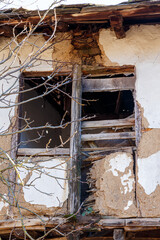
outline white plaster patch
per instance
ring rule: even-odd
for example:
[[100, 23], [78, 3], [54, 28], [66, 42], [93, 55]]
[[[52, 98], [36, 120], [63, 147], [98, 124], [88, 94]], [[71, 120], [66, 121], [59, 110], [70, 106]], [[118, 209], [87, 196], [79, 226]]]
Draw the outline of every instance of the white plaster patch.
[[134, 179], [135, 178], [131, 177], [131, 171], [129, 168], [129, 172], [126, 174], [124, 174], [121, 178], [120, 176], [121, 182], [121, 183], [124, 187], [124, 192], [122, 189], [121, 193], [127, 194], [127, 192], [131, 192], [133, 189]]
[[124, 209], [125, 211], [129, 209], [129, 208], [133, 203], [133, 201], [129, 200], [126, 207], [124, 207]]
[[110, 171], [112, 172], [114, 176], [118, 176], [118, 172], [125, 172], [125, 168], [126, 170], [127, 166], [128, 168], [132, 160], [133, 159], [126, 154], [127, 153], [123, 153], [121, 154], [117, 154], [117, 156], [111, 159], [109, 163], [109, 164], [111, 168], [108, 170], [107, 171], [107, 172]]
[[153, 154], [147, 158], [138, 158], [138, 180], [139, 184], [143, 187], [146, 194], [149, 195], [155, 191], [158, 185], [159, 187], [160, 183], [160, 176], [159, 172], [160, 168], [160, 151], [154, 154]]
[[[67, 164], [61, 159], [50, 159], [52, 160], [41, 162], [40, 161], [39, 166], [40, 172], [36, 170], [30, 171], [20, 168], [21, 179], [22, 177], [23, 181], [29, 173], [30, 172], [31, 173], [31, 177], [29, 179], [26, 184], [27, 186], [23, 187], [24, 197], [26, 202], [28, 202], [32, 204], [37, 204], [44, 205], [47, 207], [61, 207], [65, 200], [67, 199], [68, 195], [68, 189], [66, 175], [66, 166]], [[26, 164], [26, 166], [31, 167], [29, 168], [33, 167], [33, 164]]]

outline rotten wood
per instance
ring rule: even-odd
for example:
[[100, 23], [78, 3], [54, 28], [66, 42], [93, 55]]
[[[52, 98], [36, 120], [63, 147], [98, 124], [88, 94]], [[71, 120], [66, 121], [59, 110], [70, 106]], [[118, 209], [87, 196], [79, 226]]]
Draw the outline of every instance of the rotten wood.
[[113, 239], [116, 240], [125, 240], [125, 236], [124, 231], [123, 229], [114, 229], [113, 234]]
[[[122, 16], [126, 22], [128, 18], [137, 19], [148, 18], [150, 19], [154, 17], [159, 17], [160, 13], [160, 2], [154, 1], [155, 2], [145, 1], [133, 4], [129, 4], [131, 3], [121, 5], [111, 6], [94, 6], [82, 5], [75, 8], [73, 5], [65, 7], [65, 6], [56, 8], [57, 16], [57, 20], [62, 22], [69, 23], [75, 23], [98, 20], [101, 21], [106, 21], [110, 19], [110, 16], [115, 15]], [[18, 10], [7, 13], [0, 13], [0, 24], [8, 24], [12, 26], [14, 25], [23, 26], [30, 23], [34, 24], [34, 25], [38, 23], [40, 19], [39, 15], [37, 11], [24, 11]], [[54, 10], [50, 10], [43, 22], [45, 23], [44, 27], [46, 27], [46, 24], [50, 25], [55, 22]], [[40, 11], [40, 14], [42, 17], [45, 11]]]
[[71, 127], [70, 136], [72, 136], [70, 142], [70, 152], [69, 173], [69, 198], [68, 203], [69, 213], [71, 214], [76, 213], [80, 206], [80, 184], [79, 180], [80, 176], [80, 162], [79, 158], [80, 138], [80, 123], [79, 119], [81, 118], [81, 89], [81, 66], [76, 64], [73, 69], [72, 93], [71, 108]]
[[91, 134], [82, 134], [81, 137], [82, 142], [88, 141], [101, 140], [106, 140], [121, 139], [134, 139], [135, 137], [135, 132], [119, 132], [117, 133], [107, 133]]
[[88, 153], [91, 154], [97, 154], [97, 152], [102, 152], [111, 151], [118, 150], [129, 151], [134, 150], [137, 148], [134, 146], [126, 146], [124, 147], [104, 147], [90, 148], [81, 148], [81, 151], [84, 152], [94, 152], [92, 153]]
[[61, 156], [65, 155], [69, 155], [69, 148], [48, 148], [50, 149], [42, 148], [19, 148], [17, 154], [19, 156], [55, 156], [59, 155]]
[[123, 77], [119, 78], [113, 78], [89, 79], [83, 79], [82, 82], [82, 86], [83, 92], [100, 92], [124, 90], [133, 90], [135, 87], [135, 77]]
[[[33, 229], [40, 230], [44, 231], [45, 227], [53, 227], [58, 225], [62, 225], [66, 223], [66, 219], [58, 217], [53, 217], [51, 221], [49, 218], [48, 218], [36, 219], [23, 219], [23, 222], [26, 229], [29, 230]], [[0, 233], [6, 231], [6, 232], [12, 230], [14, 228], [22, 228], [22, 221], [17, 219], [18, 220], [13, 220], [14, 219], [10, 220], [0, 220]]]
[[131, 148], [127, 147], [129, 148], [119, 149], [118, 147], [113, 150], [109, 149], [111, 150], [108, 149], [108, 151], [104, 151], [104, 152], [93, 155], [92, 155], [88, 157], [83, 160], [83, 167], [85, 166], [84, 162], [92, 162], [104, 159], [106, 156], [107, 152], [111, 153], [116, 151], [117, 152], [123, 152], [132, 154], [133, 153], [133, 149], [130, 147]]
[[[86, 65], [82, 65], [82, 71], [83, 75], [87, 75], [94, 76], [98, 75], [99, 76], [109, 75], [118, 74], [130, 74], [134, 73], [135, 69], [136, 68], [132, 65], [115, 66], [101, 67], [103, 66], [97, 67], [95, 67]], [[45, 77], [49, 76], [53, 74], [53, 72], [57, 75], [55, 76], [65, 76], [71, 74], [70, 68], [68, 71], [59, 71], [59, 69], [57, 69], [57, 71], [24, 71], [23, 74], [24, 77]]]
[[134, 218], [132, 219], [126, 219], [126, 226], [149, 226], [147, 227], [155, 226], [153, 227], [157, 226], [160, 226], [160, 218], [146, 218], [142, 219], [144, 218], [138, 219], [139, 218]]
[[23, 74], [24, 77], [46, 77], [55, 75], [56, 77], [59, 76], [67, 76], [72, 73], [71, 72], [70, 70], [66, 71], [59, 71], [59, 70], [58, 68], [56, 72], [56, 70], [50, 71], [24, 71]]
[[135, 122], [135, 119], [133, 118], [124, 118], [126, 119], [111, 120], [107, 120], [91, 121], [86, 121], [82, 122], [82, 129], [91, 129], [104, 128], [121, 127], [126, 128], [134, 126]]
[[117, 74], [133, 74], [135, 70], [135, 66], [133, 65], [114, 66], [109, 66], [105, 67], [99, 66], [101, 67], [96, 67], [84, 65], [82, 65], [82, 71], [83, 75], [96, 76], [114, 75]]
[[[87, 231], [90, 231], [92, 224], [92, 228], [99, 229], [119, 229], [124, 228], [125, 230], [130, 232], [135, 231], [135, 232], [140, 231], [149, 230], [160, 229], [160, 218], [142, 218], [126, 219], [110, 218], [106, 218], [100, 219], [99, 217], [93, 216], [79, 216], [81, 217], [77, 217], [77, 220], [75, 226], [75, 230], [79, 231], [79, 229]], [[55, 226], [59, 226], [60, 232], [62, 228], [65, 232], [69, 232], [73, 226], [73, 223], [69, 222], [66, 218], [57, 217], [53, 217], [52, 219], [45, 217], [43, 217], [41, 221], [41, 219], [23, 219], [24, 225], [26, 229], [27, 230], [31, 230], [43, 231], [47, 228], [54, 228]], [[22, 224], [21, 220], [16, 219], [14, 220], [9, 219], [7, 220], [0, 220], [0, 235], [9, 233], [13, 229], [20, 229], [22, 228]]]
[[114, 31], [117, 38], [120, 39], [124, 38], [126, 36], [125, 31], [123, 25], [123, 19], [122, 15], [111, 15], [110, 17], [110, 21], [111, 29]]

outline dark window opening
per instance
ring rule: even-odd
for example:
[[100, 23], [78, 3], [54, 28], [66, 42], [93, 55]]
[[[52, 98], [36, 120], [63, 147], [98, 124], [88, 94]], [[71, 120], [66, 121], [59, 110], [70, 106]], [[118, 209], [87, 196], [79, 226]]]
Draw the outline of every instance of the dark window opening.
[[[25, 90], [26, 92], [20, 94], [21, 102], [28, 100], [32, 100], [21, 105], [20, 106], [20, 116], [20, 130], [24, 129], [19, 136], [19, 143], [21, 148], [44, 148], [48, 147], [52, 148], [61, 146], [69, 147], [69, 141], [63, 145], [63, 143], [69, 139], [70, 133], [70, 125], [64, 128], [58, 127], [57, 129], [53, 129], [44, 127], [44, 129], [34, 129], [30, 131], [25, 131], [24, 127], [28, 127], [33, 128], [50, 125], [51, 126], [59, 126], [66, 123], [70, 121], [70, 103], [71, 103], [69, 95], [71, 94], [71, 84], [68, 79], [67, 84], [63, 84], [58, 89], [54, 89], [56, 84], [61, 81], [65, 79], [61, 77], [57, 77], [46, 82], [46, 78], [25, 78], [21, 87], [21, 91]], [[30, 124], [27, 126], [27, 122]], [[42, 95], [48, 93], [44, 96]]]
[[86, 116], [93, 116], [95, 117], [91, 119], [94, 121], [95, 120], [101, 120], [118, 119], [122, 119], [127, 117], [133, 114], [134, 110], [134, 101], [132, 91], [128, 90], [124, 91], [108, 92], [96, 92], [92, 93], [92, 92], [83, 93], [83, 108], [82, 113], [83, 117]]

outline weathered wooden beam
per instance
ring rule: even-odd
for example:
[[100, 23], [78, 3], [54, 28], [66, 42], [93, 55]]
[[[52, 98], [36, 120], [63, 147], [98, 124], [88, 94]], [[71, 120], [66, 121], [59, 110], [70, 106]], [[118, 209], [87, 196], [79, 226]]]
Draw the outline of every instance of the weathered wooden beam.
[[82, 86], [83, 92], [102, 92], [120, 90], [131, 90], [135, 88], [135, 77], [124, 77], [120, 78], [113, 78], [89, 79], [83, 79], [82, 82]]
[[79, 119], [81, 118], [81, 93], [82, 95], [81, 89], [82, 91], [81, 84], [81, 66], [76, 64], [73, 69], [72, 93], [71, 108], [71, 129], [70, 134], [71, 138], [70, 143], [70, 152], [69, 173], [69, 198], [68, 203], [69, 213], [72, 214], [76, 212], [79, 208], [80, 204], [80, 184], [79, 180], [80, 174], [80, 162], [79, 158], [80, 150], [79, 152], [80, 144], [80, 123]]
[[69, 148], [48, 148], [50, 149], [42, 148], [19, 148], [17, 154], [19, 156], [54, 156], [61, 155], [59, 156], [64, 155], [69, 155]]
[[[67, 220], [63, 218], [59, 217], [53, 217], [51, 221], [47, 216], [45, 219], [45, 217], [41, 219], [23, 219], [23, 223], [26, 228], [29, 229], [29, 228], [34, 227], [40, 230], [44, 229], [46, 227], [51, 227], [56, 226], [61, 224], [65, 224]], [[13, 230], [11, 229], [16, 228], [22, 228], [22, 221], [17, 219], [18, 220], [0, 220], [0, 233], [1, 235], [1, 231]]]
[[109, 227], [114, 228], [120, 228], [124, 226], [125, 226], [125, 219], [118, 219], [114, 218], [116, 219], [107, 218], [109, 219], [105, 218], [107, 219], [102, 219], [96, 224], [99, 226], [103, 228], [111, 228]]
[[56, 70], [56, 69], [52, 71], [24, 71], [23, 74], [24, 77], [41, 77], [56, 76], [54, 77], [61, 76], [66, 76], [72, 73], [71, 72], [70, 70], [66, 71], [59, 71], [59, 69]]
[[100, 128], [106, 128], [119, 127], [123, 127], [127, 128], [133, 126], [134, 126], [135, 122], [135, 119], [133, 118], [124, 118], [126, 119], [111, 120], [107, 120], [91, 121], [86, 121], [82, 122], [82, 129], [92, 129], [97, 128], [95, 129]]
[[[83, 226], [85, 231], [90, 231], [91, 226], [90, 226], [92, 222], [92, 227], [94, 227], [98, 229], [120, 229], [124, 228], [125, 230], [130, 232], [135, 231], [135, 232], [140, 231], [148, 231], [156, 229], [160, 229], [160, 218], [142, 218], [126, 219], [110, 218], [100, 219], [99, 217], [93, 216], [79, 216], [81, 217], [77, 217], [77, 220], [75, 224], [75, 230], [79, 231], [80, 228], [82, 232], [83, 230]], [[46, 217], [42, 217], [42, 219], [23, 219], [24, 227], [28, 230], [44, 231], [46, 228], [51, 229], [49, 228], [53, 228], [58, 225], [61, 232], [62, 228], [66, 232], [70, 232], [72, 227], [73, 227], [73, 223], [69, 222], [66, 218], [57, 217], [53, 217], [51, 221], [51, 219]], [[11, 232], [11, 230], [16, 229], [22, 229], [22, 224], [21, 220], [15, 219], [17, 220], [9, 219], [7, 220], [0, 220], [0, 234], [6, 234]]]
[[116, 240], [125, 240], [125, 236], [124, 231], [123, 229], [114, 229], [113, 234], [113, 239]]
[[123, 17], [120, 15], [112, 15], [110, 16], [110, 20], [111, 30], [112, 30], [114, 31], [117, 38], [120, 39], [124, 38], [126, 36], [123, 25]]
[[116, 74], [129, 74], [134, 73], [135, 69], [135, 66], [133, 65], [114, 66], [102, 67], [95, 67], [86, 65], [82, 65], [82, 71], [84, 75], [97, 76], [113, 75]]
[[[143, 2], [132, 4], [125, 4], [125, 5], [96, 7], [92, 6], [88, 7], [85, 6], [80, 8], [68, 7], [57, 8], [56, 18], [60, 21], [67, 23], [79, 23], [79, 22], [83, 23], [90, 21], [90, 22], [99, 21], [106, 21], [112, 16], [116, 14], [125, 18], [125, 22], [128, 18], [137, 19], [149, 19], [158, 18], [160, 14], [160, 2], [141, 1]], [[21, 12], [17, 10], [10, 13], [4, 13], [4, 12], [0, 14], [0, 24], [13, 25], [11, 26], [17, 25], [18, 27], [26, 25], [30, 23], [34, 24], [34, 25], [38, 23], [40, 19], [38, 12], [35, 11]], [[46, 27], [46, 24], [50, 25], [50, 24], [55, 22], [55, 18], [54, 11], [50, 10], [47, 16], [45, 17], [43, 22], [45, 23], [44, 27]], [[46, 11], [40, 11], [40, 15], [43, 16]]]
[[105, 152], [109, 151], [107, 152], [113, 151], [117, 151], [115, 150], [122, 151], [120, 150], [124, 151], [128, 151], [131, 152], [131, 151], [136, 149], [136, 147], [134, 146], [129, 146], [123, 147], [125, 146], [120, 147], [116, 147], [116, 146], [114, 147], [105, 147], [89, 148], [81, 148], [81, 151], [84, 152], [92, 152], [93, 150], [93, 154], [98, 154], [99, 152], [102, 153], [100, 152]]
[[121, 139], [134, 139], [135, 137], [135, 132], [119, 132], [117, 133], [107, 133], [91, 134], [82, 134], [81, 139], [83, 142], [87, 141], [102, 140], [106, 140]]
[[160, 218], [145, 218], [137, 219], [139, 218], [134, 218], [132, 219], [126, 219], [126, 226], [149, 226], [147, 227], [156, 226], [160, 226]]
[[[131, 65], [116, 66], [100, 67], [95, 67], [86, 65], [82, 65], [82, 71], [83, 75], [98, 76], [110, 75], [119, 74], [130, 74], [134, 73], [135, 69], [135, 66]], [[63, 71], [63, 68], [60, 72], [58, 68], [56, 73], [56, 70], [50, 71], [24, 71], [23, 74], [24, 77], [46, 77], [55, 73], [56, 76], [65, 76], [71, 74], [70, 68], [68, 71]]]

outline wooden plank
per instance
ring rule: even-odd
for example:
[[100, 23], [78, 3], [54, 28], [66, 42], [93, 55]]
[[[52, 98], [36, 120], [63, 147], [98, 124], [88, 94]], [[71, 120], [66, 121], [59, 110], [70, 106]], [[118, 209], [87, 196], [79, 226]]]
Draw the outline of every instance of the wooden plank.
[[42, 148], [19, 148], [17, 154], [19, 156], [50, 156], [65, 155], [69, 155], [69, 148], [48, 148], [50, 149]]
[[[148, 230], [160, 229], [160, 218], [141, 218], [127, 219], [109, 218], [101, 219], [91, 216], [87, 218], [86, 216], [84, 217], [81, 216], [80, 219], [77, 217], [77, 223], [75, 226], [75, 230], [79, 231], [79, 229], [84, 227], [85, 231], [90, 231], [91, 226], [90, 225], [92, 221], [92, 227], [95, 227], [101, 229], [116, 229], [123, 228], [127, 231], [136, 231], [134, 232]], [[25, 226], [27, 230], [38, 230], [43, 231], [45, 226], [45, 228], [52, 228], [58, 225], [59, 225], [59, 227], [60, 231], [65, 229], [66, 232], [70, 232], [72, 226], [70, 222], [65, 218], [66, 219], [59, 217], [53, 217], [52, 220], [50, 218], [44, 217], [43, 216], [42, 220], [37, 218], [38, 219], [23, 219], [24, 225]], [[10, 232], [13, 228], [16, 229], [20, 229], [22, 228], [22, 224], [21, 220], [17, 219], [15, 220], [11, 220], [7, 219], [9, 220], [0, 220], [0, 234], [5, 234], [10, 233]]]
[[139, 218], [135, 218], [131, 219], [126, 219], [126, 226], [133, 226], [131, 227], [136, 226], [146, 226], [150, 227], [155, 226], [153, 227], [157, 226], [160, 227], [160, 218], [145, 218], [137, 219]]
[[[82, 71], [83, 75], [90, 75], [94, 76], [97, 75], [101, 76], [105, 75], [121, 74], [127, 74], [134, 73], [134, 68], [136, 68], [132, 65], [115, 66], [101, 67], [95, 67], [86, 65], [82, 65]], [[56, 71], [24, 71], [23, 74], [24, 77], [46, 77], [52, 75], [53, 75], [54, 72], [56, 76], [63, 76], [67, 75], [71, 73], [70, 70], [63, 72], [65, 71], [59, 71], [59, 68], [56, 73]]]
[[110, 91], [127, 90], [131, 90], [135, 88], [135, 77], [123, 77], [119, 78], [105, 78], [93, 79], [89, 79], [83, 78], [82, 82], [82, 86], [83, 92], [103, 92]]
[[69, 213], [72, 214], [76, 212], [79, 208], [80, 204], [80, 181], [78, 180], [80, 176], [80, 165], [79, 156], [80, 150], [79, 152], [80, 144], [80, 123], [79, 119], [81, 118], [81, 90], [82, 92], [81, 83], [81, 66], [76, 64], [73, 69], [73, 75], [72, 90], [71, 111], [71, 129], [70, 134], [71, 138], [70, 143], [70, 152], [69, 173], [69, 198], [68, 203]]
[[[27, 228], [32, 227], [40, 227], [40, 229], [45, 226], [46, 227], [51, 227], [55, 226], [59, 224], [63, 224], [66, 223], [67, 220], [63, 218], [59, 217], [53, 217], [51, 221], [47, 216], [45, 219], [45, 217], [41, 219], [23, 219], [24, 226]], [[17, 220], [19, 219], [15, 220], [0, 220], [0, 232], [6, 230], [10, 230], [14, 228], [22, 228], [22, 224], [21, 220]]]
[[124, 118], [126, 119], [111, 120], [107, 120], [91, 121], [83, 121], [82, 124], [82, 129], [85, 129], [104, 128], [121, 127], [126, 127], [124, 128], [134, 126], [135, 122], [135, 119], [133, 118]]
[[59, 71], [59, 70], [58, 68], [56, 73], [56, 70], [50, 71], [25, 71], [22, 73], [24, 77], [46, 77], [55, 75], [56, 76], [68, 76], [71, 72], [70, 70], [63, 72], [65, 71]]
[[107, 133], [91, 134], [82, 134], [81, 139], [83, 142], [87, 141], [102, 140], [106, 140], [121, 139], [134, 139], [135, 137], [135, 132], [120, 132], [118, 133]]
[[107, 219], [101, 219], [97, 224], [99, 225], [97, 226], [106, 227], [104, 228], [109, 227], [113, 227], [113, 228], [117, 227], [121, 227], [125, 226], [125, 219], [115, 219], [117, 218], [113, 219], [109, 218]]
[[116, 147], [104, 147], [90, 148], [81, 148], [81, 151], [84, 152], [93, 152], [91, 151], [96, 152], [95, 154], [97, 154], [98, 151], [99, 152], [107, 151], [122, 150], [127, 151], [133, 149], [134, 150], [137, 148], [134, 146], [130, 146], [122, 147], [118, 147], [114, 146]]
[[124, 231], [123, 229], [114, 229], [113, 234], [113, 239], [116, 240], [125, 240], [125, 236]]
[[114, 66], [100, 67], [95, 67], [86, 65], [82, 65], [82, 71], [83, 75], [98, 76], [114, 75], [117, 74], [130, 74], [135, 72], [135, 66], [133, 65]]

